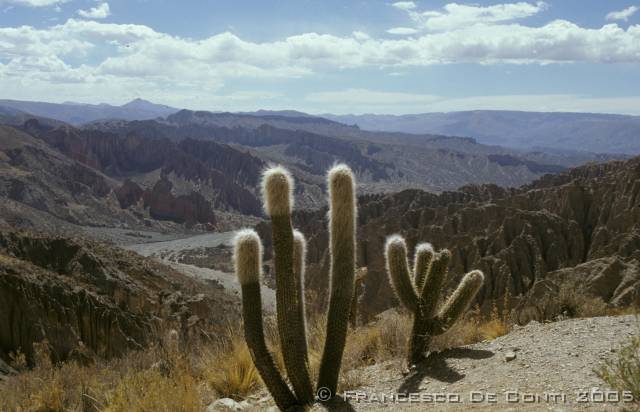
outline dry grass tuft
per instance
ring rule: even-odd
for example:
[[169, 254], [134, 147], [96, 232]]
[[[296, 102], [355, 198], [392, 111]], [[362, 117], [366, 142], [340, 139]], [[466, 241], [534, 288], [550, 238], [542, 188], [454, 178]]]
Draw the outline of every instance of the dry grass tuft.
[[261, 384], [260, 378], [258, 372], [253, 363], [250, 352], [244, 340], [241, 336], [233, 336], [228, 341], [218, 345], [211, 349], [206, 349], [202, 357], [202, 366], [205, 380], [216, 392], [219, 397], [224, 398], [231, 398], [237, 400], [243, 399], [258, 388]]
[[500, 311], [495, 301], [491, 311], [488, 315], [483, 315], [477, 306], [458, 322], [449, 330], [443, 334], [434, 338], [432, 345], [435, 351], [440, 351], [452, 348], [471, 344], [487, 340], [492, 340], [509, 333], [513, 325], [510, 319], [508, 297], [505, 297], [502, 308]]
[[603, 316], [610, 315], [611, 310], [605, 302], [601, 298], [588, 294], [580, 285], [573, 281], [565, 281], [559, 285], [558, 295], [554, 294], [545, 297], [538, 305], [539, 310], [541, 317], [540, 321], [555, 321], [570, 318], [581, 318]]
[[[21, 373], [0, 383], [0, 395], [4, 410], [29, 411], [168, 411], [200, 411], [217, 398], [226, 397], [241, 400], [262, 389], [263, 385], [246, 346], [240, 325], [235, 325], [220, 333], [210, 333], [217, 338], [190, 344], [179, 342], [175, 334], [170, 334], [145, 351], [130, 353], [122, 358], [108, 361], [97, 359], [91, 363], [82, 365], [75, 360], [53, 365], [47, 342], [35, 345], [34, 365], [29, 370], [24, 354], [18, 352], [10, 355], [11, 365]], [[409, 312], [392, 310], [384, 313], [374, 322], [349, 330], [339, 385], [339, 390], [357, 389], [363, 385], [363, 368], [378, 363], [405, 358], [413, 319]], [[494, 304], [490, 314], [482, 314], [479, 308], [472, 310], [446, 333], [434, 339], [432, 350], [437, 351], [497, 338], [509, 332], [511, 325], [508, 314], [508, 300], [499, 305]], [[610, 385], [634, 391], [640, 400], [640, 339], [635, 339], [626, 350], [620, 351], [620, 358], [602, 370], [601, 375]], [[324, 343], [326, 317], [312, 315], [307, 326], [311, 376], [317, 376]], [[269, 347], [279, 368], [284, 370], [274, 319], [268, 318], [265, 323], [265, 331]], [[577, 305], [579, 315], [601, 312], [601, 304], [588, 299], [581, 300], [568, 294], [562, 300], [566, 304]], [[628, 309], [619, 312], [633, 311]]]
[[640, 407], [640, 336], [634, 336], [618, 353], [615, 359], [607, 362], [596, 371], [600, 378], [608, 384], [612, 388], [620, 392], [627, 392], [633, 397], [636, 407]]
[[199, 411], [203, 410], [203, 405], [198, 383], [195, 377], [188, 370], [175, 370], [168, 377], [158, 369], [147, 369], [128, 373], [121, 379], [115, 389], [111, 392], [107, 401], [108, 405], [104, 410], [108, 412], [122, 412], [134, 410], [143, 411], [180, 411], [184, 412]]

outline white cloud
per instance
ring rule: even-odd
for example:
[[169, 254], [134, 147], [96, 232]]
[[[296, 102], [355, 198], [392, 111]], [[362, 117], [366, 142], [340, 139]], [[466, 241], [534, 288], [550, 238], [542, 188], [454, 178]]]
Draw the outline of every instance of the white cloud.
[[[157, 31], [145, 25], [107, 23], [93, 20], [69, 19], [65, 23], [42, 28], [28, 26], [0, 27], [0, 88], [4, 95], [18, 97], [33, 91], [76, 100], [85, 95], [120, 98], [134, 94], [161, 98], [170, 104], [181, 98], [191, 101], [198, 96], [205, 100], [218, 96], [227, 82], [237, 79], [287, 79], [358, 68], [388, 68], [390, 73], [403, 73], [403, 68], [454, 63], [480, 63], [543, 64], [577, 62], [627, 62], [640, 63], [640, 25], [631, 25], [626, 29], [612, 23], [599, 28], [585, 28], [564, 20], [557, 20], [542, 26], [532, 27], [512, 22], [474, 24], [450, 30], [420, 33], [408, 38], [379, 38], [357, 31], [345, 36], [316, 33], [305, 33], [265, 42], [249, 41], [227, 32], [200, 39], [184, 38]], [[386, 96], [399, 104], [417, 104], [413, 97], [402, 94]], [[364, 96], [363, 89], [351, 89], [350, 95]], [[332, 96], [313, 95], [316, 100]], [[423, 95], [417, 101], [427, 103]]]
[[455, 3], [450, 3], [444, 6], [442, 11], [438, 11], [430, 10], [421, 12], [410, 10], [408, 11], [411, 18], [422, 28], [435, 31], [440, 31], [461, 29], [470, 25], [481, 24], [489, 24], [502, 23], [527, 18], [539, 13], [549, 7], [545, 2], [539, 1], [536, 3], [530, 3], [524, 2], [500, 4], [488, 6], [467, 5]]
[[406, 27], [397, 27], [389, 29], [386, 32], [390, 34], [399, 35], [409, 35], [417, 33], [418, 31], [417, 29]]
[[48, 6], [55, 5], [67, 2], [71, 0], [0, 0], [0, 5], [5, 4], [13, 4], [32, 7], [43, 7]]
[[363, 41], [371, 39], [371, 37], [366, 33], [359, 31], [354, 31], [352, 34], [355, 39], [359, 41]]
[[100, 4], [99, 5], [88, 10], [78, 10], [78, 14], [82, 17], [92, 19], [103, 19], [107, 17], [111, 14], [109, 4], [105, 2]]
[[392, 4], [393, 7], [403, 10], [412, 10], [416, 8], [416, 4], [412, 1], [400, 1]]
[[332, 113], [341, 114], [361, 114], [365, 113], [396, 114], [461, 111], [470, 110], [512, 110], [554, 112], [592, 112], [609, 113], [613, 111], [621, 114], [640, 115], [640, 96], [620, 97], [595, 97], [567, 94], [512, 95], [475, 96], [460, 98], [449, 98], [425, 94], [419, 94], [375, 91], [364, 89], [346, 89], [348, 90], [314, 93], [308, 94], [304, 100], [310, 104], [311, 112], [319, 113], [326, 112], [326, 107], [331, 107]]
[[611, 12], [606, 15], [606, 20], [621, 20], [626, 21], [639, 10], [640, 10], [640, 8], [636, 6], [631, 6], [627, 8], [620, 11], [615, 11]]
[[381, 105], [386, 106], [407, 105], [430, 104], [440, 99], [437, 96], [407, 93], [374, 91], [366, 89], [355, 89], [354, 88], [341, 91], [334, 91], [311, 93], [306, 96], [304, 100], [315, 103], [325, 103], [353, 106], [371, 105], [376, 106]]

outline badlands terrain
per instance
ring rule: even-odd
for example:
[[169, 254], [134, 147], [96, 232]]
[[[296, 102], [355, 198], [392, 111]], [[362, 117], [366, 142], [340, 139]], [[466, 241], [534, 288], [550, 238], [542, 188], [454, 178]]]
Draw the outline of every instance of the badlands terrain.
[[[233, 407], [260, 410], [273, 404], [257, 379], [243, 394], [229, 394], [192, 363], [206, 363], [215, 376], [224, 376], [222, 359], [236, 359], [229, 346], [239, 331], [239, 285], [233, 273], [231, 243], [235, 229], [254, 226], [266, 244], [262, 303], [267, 313], [274, 313], [274, 282], [270, 223], [264, 216], [259, 185], [262, 170], [276, 162], [290, 169], [296, 181], [294, 223], [308, 238], [307, 301], [309, 312], [321, 319], [326, 309], [328, 268], [325, 170], [337, 161], [349, 163], [358, 179], [357, 265], [368, 268], [358, 309], [359, 314], [342, 386], [359, 394], [427, 393], [492, 394], [503, 401], [505, 392], [567, 394], [567, 403], [477, 403], [472, 406], [489, 410], [577, 410], [627, 407], [621, 403], [578, 403], [575, 392], [611, 389], [595, 372], [606, 360], [614, 360], [638, 329], [632, 313], [640, 298], [640, 158], [633, 157], [634, 149], [619, 144], [613, 154], [600, 150], [576, 152], [559, 147], [530, 148], [494, 137], [500, 127], [473, 129], [489, 120], [467, 122], [437, 130], [461, 135], [412, 134], [388, 121], [361, 128], [342, 118], [347, 123], [297, 112], [218, 113], [181, 110], [139, 101], [123, 106], [74, 108], [63, 105], [0, 101], [0, 390], [20, 384], [24, 390], [12, 392], [11, 405], [47, 405], [47, 399], [32, 382], [45, 380], [63, 394], [64, 410], [79, 408], [71, 385], [52, 380], [61, 369], [77, 363], [109, 382], [92, 405], [116, 405], [120, 386], [112, 371], [137, 381], [150, 372], [162, 384], [174, 385], [166, 333], [174, 330], [190, 359], [188, 376], [199, 390], [192, 410], [223, 408], [217, 398], [234, 397]], [[500, 318], [500, 333], [478, 332], [473, 339], [452, 337], [428, 363], [407, 372], [401, 355], [406, 336], [397, 332], [392, 351], [377, 343], [371, 356], [356, 336], [391, 336], [384, 326], [388, 315], [404, 324], [410, 321], [397, 307], [385, 273], [383, 250], [385, 237], [396, 232], [406, 237], [410, 249], [421, 240], [452, 251], [450, 287], [472, 268], [484, 271], [487, 280], [474, 302], [476, 321], [464, 320], [479, 330]], [[350, 401], [345, 410], [385, 410], [398, 405]], [[595, 119], [605, 126], [626, 121], [620, 140], [634, 127], [634, 118]], [[42, 375], [40, 343], [46, 342], [53, 372]], [[137, 364], [102, 369], [102, 365], [146, 353]], [[223, 348], [210, 364], [201, 359], [203, 347]], [[466, 410], [466, 403], [431, 404], [439, 410]], [[401, 405], [411, 411], [425, 405]], [[552, 115], [551, 126], [564, 119]]]

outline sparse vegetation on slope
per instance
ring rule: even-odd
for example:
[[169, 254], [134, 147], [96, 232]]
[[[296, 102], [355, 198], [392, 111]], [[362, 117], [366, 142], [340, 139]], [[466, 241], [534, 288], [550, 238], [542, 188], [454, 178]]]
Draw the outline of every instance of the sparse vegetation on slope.
[[608, 360], [598, 371], [599, 376], [609, 385], [613, 388], [621, 392], [625, 391], [630, 393], [635, 401], [636, 406], [640, 409], [640, 335], [636, 335], [630, 339], [618, 352], [617, 356], [613, 359]]

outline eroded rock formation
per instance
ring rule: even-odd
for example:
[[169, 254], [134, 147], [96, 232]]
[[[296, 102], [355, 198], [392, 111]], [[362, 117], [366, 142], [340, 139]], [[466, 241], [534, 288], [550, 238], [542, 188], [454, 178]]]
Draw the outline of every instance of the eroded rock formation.
[[6, 357], [10, 353], [19, 349], [30, 358], [32, 354], [32, 344], [46, 339], [53, 349], [52, 354], [57, 359], [65, 359], [80, 343], [98, 355], [108, 357], [118, 355], [130, 349], [143, 348], [154, 337], [153, 333], [166, 328], [176, 328], [185, 336], [197, 334], [199, 330], [222, 325], [227, 317], [236, 314], [238, 301], [218, 288], [197, 282], [171, 269], [135, 254], [101, 244], [77, 239], [40, 235], [24, 232], [0, 232], [0, 357]]
[[[504, 189], [491, 185], [465, 187], [456, 192], [447, 192], [437, 195], [417, 190], [409, 190], [394, 194], [364, 196], [359, 198], [358, 265], [370, 268], [363, 302], [368, 313], [377, 313], [395, 304], [384, 271], [383, 247], [386, 236], [398, 232], [407, 238], [409, 250], [421, 241], [428, 241], [438, 248], [447, 247], [453, 251], [451, 270], [455, 283], [463, 273], [476, 268], [484, 271], [486, 279], [478, 298], [481, 303], [502, 298], [506, 289], [514, 296], [526, 293], [536, 281], [558, 273], [587, 279], [587, 287], [596, 290], [611, 304], [626, 304], [638, 294], [640, 274], [632, 269], [640, 263], [640, 157], [628, 161], [585, 166], [557, 175], [548, 175], [530, 185], [515, 189]], [[326, 288], [326, 275], [328, 268], [325, 210], [314, 213], [302, 212], [295, 214], [295, 225], [308, 236], [309, 261], [307, 282], [322, 295]], [[259, 226], [261, 232], [269, 232], [268, 224]]]

